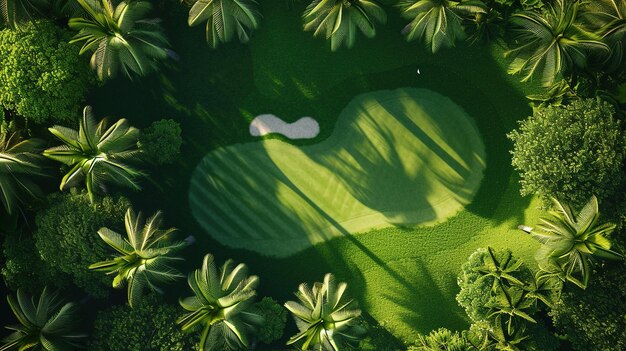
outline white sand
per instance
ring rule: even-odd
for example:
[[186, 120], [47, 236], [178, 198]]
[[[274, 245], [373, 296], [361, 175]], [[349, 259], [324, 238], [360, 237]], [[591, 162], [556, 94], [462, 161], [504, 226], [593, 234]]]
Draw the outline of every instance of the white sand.
[[319, 133], [320, 130], [318, 122], [314, 119], [310, 117], [303, 117], [292, 123], [287, 123], [277, 116], [270, 114], [263, 114], [254, 118], [251, 123], [249, 129], [251, 136], [262, 136], [273, 133], [281, 134], [290, 139], [310, 139], [316, 137]]

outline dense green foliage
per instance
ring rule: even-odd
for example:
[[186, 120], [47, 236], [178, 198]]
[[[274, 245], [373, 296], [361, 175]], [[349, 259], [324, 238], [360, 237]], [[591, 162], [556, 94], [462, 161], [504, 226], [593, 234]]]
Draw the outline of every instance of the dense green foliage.
[[537, 228], [526, 230], [543, 245], [537, 252], [536, 257], [542, 270], [541, 274], [545, 276], [556, 275], [562, 280], [571, 282], [582, 288], [586, 288], [592, 269], [591, 262], [592, 256], [600, 258], [615, 260], [623, 260], [624, 256], [620, 253], [611, 249], [611, 243], [607, 236], [611, 234], [616, 226], [612, 223], [599, 223], [600, 216], [597, 199], [594, 195], [576, 215], [571, 207], [554, 199], [554, 210], [550, 212], [551, 217], [541, 218]]
[[139, 160], [139, 151], [137, 147], [137, 141], [139, 130], [129, 125], [127, 119], [121, 119], [108, 128], [106, 118], [96, 124], [91, 107], [87, 105], [84, 109], [78, 130], [60, 126], [53, 127], [48, 130], [64, 144], [44, 150], [43, 155], [71, 167], [61, 181], [60, 189], [65, 190], [76, 185], [80, 181], [84, 181], [90, 200], [94, 201], [96, 191], [103, 192], [105, 181], [137, 190], [141, 188], [136, 179], [144, 174], [127, 163]]
[[466, 39], [466, 35], [462, 23], [464, 18], [470, 17], [479, 14], [485, 14], [486, 8], [483, 2], [479, 0], [402, 0], [398, 4], [402, 12], [402, 16], [412, 21], [401, 32], [410, 40], [418, 40], [422, 42], [434, 53], [445, 47], [453, 47], [458, 40]]
[[385, 11], [373, 0], [354, 0], [350, 1], [338, 0], [313, 0], [307, 7], [303, 15], [304, 27], [304, 31], [313, 31], [315, 36], [322, 36], [330, 40], [331, 50], [336, 51], [343, 45], [349, 48], [353, 47], [359, 30], [368, 38], [374, 37], [376, 32], [375, 27], [375, 22], [385, 23], [387, 17]]
[[79, 47], [68, 43], [71, 34], [50, 22], [38, 21], [24, 25], [21, 30], [0, 30], [0, 102], [0, 106], [37, 123], [51, 121], [74, 122], [78, 117], [83, 97], [93, 81], [89, 68], [79, 56]]
[[545, 86], [552, 86], [559, 78], [568, 76], [576, 69], [586, 69], [589, 56], [600, 52], [609, 53], [609, 47], [600, 41], [598, 36], [586, 30], [580, 21], [579, 17], [581, 2], [566, 0], [554, 0], [552, 4], [547, 4], [542, 11], [524, 11], [514, 14], [510, 20], [514, 39], [515, 47], [506, 54], [513, 56], [509, 69], [509, 73], [514, 74], [519, 73], [523, 76], [522, 81], [530, 80], [533, 76], [537, 76]]
[[144, 159], [156, 165], [168, 164], [174, 162], [179, 155], [182, 141], [180, 124], [172, 119], [163, 119], [152, 123], [148, 128], [141, 131], [139, 138], [138, 146], [144, 156]]
[[201, 335], [199, 351], [218, 351], [246, 349], [250, 347], [254, 337], [263, 322], [263, 317], [251, 308], [259, 280], [257, 276], [247, 276], [247, 267], [243, 264], [236, 265], [232, 260], [226, 261], [222, 267], [218, 270], [212, 255], [208, 254], [204, 257], [202, 267], [188, 274], [188, 283], [195, 295], [178, 300], [182, 307], [189, 312], [178, 319], [177, 323], [181, 325], [183, 331], [201, 330]]
[[88, 347], [89, 351], [108, 351], [112, 350], [121, 351], [187, 351], [192, 350], [196, 342], [193, 337], [182, 332], [176, 325], [176, 319], [183, 313], [178, 306], [169, 304], [160, 300], [154, 295], [146, 295], [135, 307], [131, 308], [127, 305], [111, 307], [98, 313]]
[[15, 214], [22, 205], [30, 200], [43, 198], [43, 193], [37, 184], [30, 179], [31, 176], [42, 176], [47, 174], [43, 168], [44, 159], [39, 153], [43, 147], [44, 141], [37, 139], [31, 139], [23, 140], [16, 134], [11, 134], [0, 131], [0, 201], [5, 209], [10, 215]]
[[7, 233], [2, 244], [2, 251], [4, 258], [4, 262], [1, 271], [5, 283], [10, 289], [15, 291], [19, 289], [28, 294], [34, 294], [40, 292], [42, 286], [51, 285], [61, 285], [68, 280], [56, 276], [50, 269], [41, 259], [37, 253], [33, 238], [29, 235], [24, 235], [20, 233]]
[[270, 297], [265, 297], [253, 305], [253, 307], [256, 313], [264, 318], [264, 322], [259, 329], [258, 334], [258, 340], [266, 344], [270, 344], [275, 341], [280, 339], [283, 335], [287, 319], [287, 310]]
[[6, 344], [0, 346], [0, 351], [20, 350], [19, 351], [32, 349], [46, 351], [74, 350], [82, 346], [84, 339], [87, 335], [77, 332], [80, 314], [75, 303], [65, 303], [57, 292], [49, 292], [47, 288], [43, 288], [41, 295], [37, 298], [29, 296], [19, 289], [16, 296], [9, 295], [7, 298], [9, 305], [19, 324], [9, 327], [15, 331], [2, 341]]
[[589, 286], [586, 290], [572, 289], [563, 292], [561, 299], [550, 313], [559, 333], [567, 336], [575, 350], [583, 351], [592, 350], [600, 351], [621, 350], [626, 349], [626, 265], [622, 262], [604, 265], [591, 277]]
[[328, 273], [324, 277], [323, 282], [315, 282], [311, 288], [305, 283], [301, 284], [295, 294], [299, 301], [286, 301], [285, 306], [292, 314], [300, 332], [288, 340], [288, 345], [294, 344], [302, 350], [308, 350], [312, 348], [317, 350], [336, 351], [347, 349], [359, 342], [366, 332], [361, 319], [361, 311], [356, 306], [356, 301], [347, 298], [345, 294], [347, 287], [345, 282], [337, 282], [332, 274]]
[[91, 204], [87, 194], [73, 191], [65, 194], [54, 194], [48, 197], [49, 207], [36, 215], [36, 229], [33, 235], [36, 247], [44, 263], [54, 272], [63, 272], [69, 274], [75, 284], [94, 297], [103, 297], [108, 295], [111, 278], [88, 269], [89, 265], [107, 257], [109, 250], [97, 234], [98, 229], [105, 226], [122, 226], [124, 213], [130, 205], [129, 201], [122, 197], [105, 197]]
[[115, 274], [112, 284], [114, 288], [121, 288], [125, 283], [127, 287], [127, 298], [129, 305], [133, 307], [140, 302], [146, 289], [161, 293], [161, 289], [156, 284], [160, 282], [171, 282], [184, 276], [168, 264], [174, 261], [178, 261], [183, 259], [171, 255], [186, 245], [185, 242], [171, 242], [171, 234], [176, 230], [172, 228], [165, 230], [161, 229], [162, 222], [161, 211], [144, 221], [141, 212], [137, 215], [129, 208], [126, 213], [125, 218], [126, 238], [109, 228], [100, 228], [97, 233], [103, 241], [116, 251], [117, 255], [113, 259], [91, 264], [89, 268], [109, 274]]
[[230, 42], [236, 34], [241, 43], [246, 43], [249, 41], [252, 31], [258, 27], [261, 15], [258, 9], [258, 3], [254, 0], [183, 0], [183, 2], [191, 6], [188, 18], [188, 26], [195, 26], [199, 25], [206, 21], [205, 34], [206, 32], [206, 41], [211, 48], [215, 48], [221, 43], [225, 43]]
[[520, 173], [521, 195], [539, 194], [547, 206], [550, 196], [578, 208], [583, 205], [594, 194], [602, 201], [614, 192], [620, 183], [622, 166], [624, 161], [626, 140], [619, 121], [613, 117], [615, 110], [610, 104], [601, 100], [586, 99], [575, 101], [566, 106], [552, 106], [536, 109], [533, 116], [521, 122], [519, 127], [507, 136], [514, 142], [512, 164]]
[[152, 5], [146, 1], [122, 1], [114, 7], [112, 2], [107, 0], [76, 0], [84, 10], [83, 16], [71, 18], [69, 22], [69, 27], [79, 32], [72, 38], [71, 43], [83, 43], [80, 53], [93, 52], [90, 61], [92, 68], [96, 70], [99, 79], [104, 80], [114, 77], [120, 71], [130, 79], [135, 75], [144, 76], [156, 69], [158, 62], [168, 57], [169, 53], [169, 44], [158, 21], [154, 19], [145, 19], [146, 15], [150, 12]]
[[420, 335], [416, 346], [409, 347], [407, 351], [475, 351], [479, 350], [461, 334], [457, 332], [453, 332], [445, 328], [441, 328], [431, 332], [431, 333], [425, 336]]

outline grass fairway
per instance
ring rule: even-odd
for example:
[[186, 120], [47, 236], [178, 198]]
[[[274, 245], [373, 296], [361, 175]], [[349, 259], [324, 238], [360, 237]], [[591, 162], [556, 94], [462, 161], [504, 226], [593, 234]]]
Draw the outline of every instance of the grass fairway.
[[[198, 240], [186, 253], [186, 270], [196, 269], [205, 253], [212, 252], [220, 263], [229, 258], [247, 263], [252, 273], [260, 276], [259, 296], [271, 296], [281, 302], [293, 299], [293, 293], [301, 282], [319, 281], [327, 271], [349, 283], [348, 294], [357, 299], [366, 315], [386, 324], [393, 335], [405, 341], [414, 341], [418, 332], [425, 333], [438, 326], [459, 330], [468, 327], [468, 321], [454, 299], [459, 289], [455, 281], [461, 265], [476, 248], [490, 245], [497, 248], [509, 247], [530, 264], [538, 244], [514, 228], [521, 223], [534, 224], [539, 213], [536, 202], [520, 197], [518, 182], [510, 165], [510, 144], [504, 134], [516, 127], [516, 121], [532, 114], [516, 77], [508, 76], [501, 60], [501, 52], [489, 45], [463, 46], [430, 55], [416, 43], [406, 43], [399, 33], [406, 22], [395, 9], [388, 7], [389, 23], [378, 27], [375, 39], [359, 38], [354, 48], [331, 53], [326, 42], [302, 31], [300, 16], [307, 2], [302, 2], [291, 10], [281, 1], [261, 1], [263, 22], [248, 45], [232, 43], [211, 51], [205, 44], [203, 28], [187, 28], [186, 9], [174, 1], [164, 9], [164, 22], [180, 61], [143, 81], [129, 83], [122, 79], [110, 81], [90, 99], [98, 115], [127, 116], [136, 127], [146, 127], [153, 120], [172, 117], [182, 124], [184, 143], [181, 157], [175, 164], [151, 173], [151, 180], [133, 200], [136, 208], [148, 212], [163, 209], [168, 224], [178, 228], [187, 235], [195, 235]], [[290, 123], [307, 114], [320, 122], [320, 135], [313, 140], [291, 141], [280, 138], [282, 151], [289, 142], [300, 152], [343, 131], [337, 122], [342, 110], [358, 95], [379, 90], [392, 90], [403, 87], [430, 90], [448, 98], [474, 119], [485, 148], [486, 166], [481, 184], [471, 203], [460, 212], [437, 225], [410, 229], [388, 228], [333, 238], [283, 258], [272, 258], [254, 251], [231, 248], [214, 239], [219, 233], [216, 227], [208, 232], [194, 217], [189, 198], [192, 175], [207, 154], [236, 145], [257, 142], [248, 132], [249, 122], [257, 114], [272, 113]], [[252, 168], [244, 177], [258, 181], [260, 171]], [[239, 199], [257, 205], [261, 202], [253, 197]], [[286, 337], [296, 332], [291, 321]], [[247, 222], [250, 227], [264, 224]], [[186, 288], [181, 282], [181, 295]]]
[[391, 91], [380, 91], [362, 94], [354, 98], [340, 114], [334, 134], [318, 144], [297, 147], [276, 139], [231, 146], [213, 151], [203, 159], [192, 176], [189, 192], [191, 207], [195, 217], [215, 239], [228, 246], [256, 251], [266, 255], [284, 257], [337, 236], [343, 236], [394, 225], [434, 224], [452, 216], [470, 202], [481, 181], [485, 165], [485, 150], [476, 126], [458, 105], [440, 94], [424, 89], [403, 88]]

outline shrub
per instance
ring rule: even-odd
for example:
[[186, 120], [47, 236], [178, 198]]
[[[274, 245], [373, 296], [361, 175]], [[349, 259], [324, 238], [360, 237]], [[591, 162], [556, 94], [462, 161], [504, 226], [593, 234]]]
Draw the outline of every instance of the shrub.
[[626, 350], [626, 279], [626, 264], [621, 262], [608, 265], [593, 274], [588, 288], [584, 290], [573, 288], [568, 291], [564, 291], [561, 299], [550, 313], [559, 332], [566, 335], [575, 350], [593, 350], [597, 351]]
[[174, 321], [183, 313], [177, 306], [162, 302], [154, 295], [148, 295], [136, 306], [132, 309], [127, 305], [113, 307], [99, 312], [96, 318], [93, 331], [88, 349], [92, 351], [107, 351], [111, 350], [120, 351], [186, 351], [196, 349], [191, 335], [183, 333]]
[[409, 347], [407, 351], [477, 351], [478, 349], [473, 346], [463, 335], [441, 327], [440, 329], [432, 331], [431, 333], [425, 336], [420, 335], [417, 345]]
[[138, 144], [139, 148], [144, 154], [147, 161], [157, 165], [161, 165], [171, 163], [175, 160], [179, 153], [182, 144], [181, 129], [179, 123], [170, 119], [163, 119], [153, 123], [141, 133]]
[[79, 56], [79, 47], [68, 43], [71, 37], [69, 32], [45, 21], [38, 21], [27, 24], [20, 30], [0, 30], [0, 106], [38, 123], [49, 121], [73, 121], [77, 119], [83, 98], [91, 83], [95, 81], [86, 62]]
[[19, 289], [30, 295], [35, 295], [40, 292], [42, 287], [48, 285], [55, 285], [62, 288], [63, 281], [68, 280], [54, 274], [41, 260], [35, 249], [35, 244], [32, 237], [15, 233], [8, 233], [4, 239], [2, 248], [5, 261], [1, 271], [3, 277], [6, 284], [11, 290], [15, 291]]
[[125, 211], [130, 206], [130, 202], [122, 197], [113, 197], [107, 196], [91, 204], [87, 192], [79, 192], [74, 189], [67, 194], [54, 194], [49, 197], [49, 205], [47, 209], [39, 213], [36, 217], [36, 229], [34, 233], [35, 245], [42, 259], [51, 270], [69, 274], [75, 284], [94, 297], [107, 297], [111, 282], [111, 277], [89, 270], [88, 265], [105, 259], [109, 253], [109, 249], [96, 233], [102, 227], [117, 227], [122, 225]]
[[261, 301], [257, 302], [253, 307], [256, 313], [264, 317], [264, 324], [259, 328], [258, 339], [265, 344], [269, 344], [281, 338], [283, 335], [287, 319], [287, 311], [283, 306], [278, 304], [275, 300], [269, 297], [264, 297]]
[[499, 251], [488, 248], [479, 248], [469, 257], [467, 262], [462, 265], [457, 281], [461, 289], [456, 298], [460, 306], [464, 308], [467, 314], [473, 322], [487, 321], [491, 310], [489, 306], [492, 301], [492, 291], [496, 283], [495, 278], [491, 275], [486, 274], [487, 270], [495, 271], [497, 268], [492, 263], [492, 257], [500, 263], [499, 267], [502, 271], [506, 271], [509, 276], [522, 282], [528, 282], [533, 278], [524, 265], [513, 256], [510, 250], [503, 250]]
[[536, 109], [533, 116], [520, 123], [519, 129], [512, 132], [507, 136], [514, 142], [512, 164], [520, 172], [521, 194], [526, 195], [539, 193], [547, 207], [549, 197], [555, 197], [578, 208], [594, 194], [601, 200], [605, 199], [613, 193], [620, 183], [621, 169], [624, 158], [625, 137], [620, 128], [620, 123], [613, 118], [614, 108], [608, 103], [598, 99], [585, 99], [575, 101], [564, 107], [553, 106]]

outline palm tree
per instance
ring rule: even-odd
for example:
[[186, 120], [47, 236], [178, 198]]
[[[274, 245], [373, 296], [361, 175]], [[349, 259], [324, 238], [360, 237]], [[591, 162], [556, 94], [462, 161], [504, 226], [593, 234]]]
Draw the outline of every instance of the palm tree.
[[115, 8], [110, 0], [77, 0], [85, 12], [85, 16], [69, 19], [69, 27], [79, 31], [69, 43], [84, 43], [79, 53], [93, 52], [90, 62], [101, 80], [112, 78], [120, 70], [131, 79], [134, 73], [142, 77], [156, 69], [157, 62], [166, 58], [171, 53], [167, 48], [169, 44], [157, 19], [144, 19], [153, 6], [147, 1], [121, 1]]
[[45, 160], [39, 153], [43, 146], [44, 142], [38, 139], [21, 140], [17, 134], [13, 133], [0, 132], [0, 198], [5, 209], [9, 215], [14, 214], [19, 207], [19, 203], [24, 203], [29, 199], [39, 199], [43, 197], [42, 191], [33, 181], [28, 178], [31, 176], [42, 176], [46, 175], [43, 170], [42, 164]]
[[94, 199], [94, 188], [102, 188], [104, 182], [108, 181], [138, 190], [139, 186], [136, 179], [144, 174], [124, 162], [138, 159], [137, 139], [139, 134], [139, 130], [129, 125], [126, 119], [121, 119], [107, 129], [105, 120], [95, 123], [91, 107], [87, 106], [84, 110], [78, 131], [67, 127], [55, 126], [48, 130], [65, 144], [44, 150], [43, 155], [72, 167], [63, 178], [59, 188], [63, 190], [84, 178], [87, 190], [92, 203]]
[[538, 251], [536, 256], [542, 268], [547, 270], [551, 266], [557, 265], [564, 273], [564, 279], [571, 282], [584, 289], [587, 285], [591, 273], [590, 262], [592, 256], [608, 259], [620, 260], [624, 258], [622, 254], [610, 249], [611, 243], [605, 236], [609, 234], [615, 229], [615, 225], [611, 223], [598, 224], [599, 213], [597, 197], [593, 196], [576, 216], [570, 206], [553, 199], [554, 210], [549, 212], [551, 216], [547, 218], [541, 218], [537, 228], [532, 228], [525, 226], [519, 227], [530, 234], [543, 245]]
[[255, 289], [259, 281], [257, 276], [247, 276], [247, 267], [243, 264], [235, 265], [232, 260], [226, 261], [218, 273], [213, 256], [208, 253], [204, 258], [202, 267], [189, 275], [187, 281], [195, 295], [179, 300], [182, 307], [189, 312], [176, 322], [182, 326], [183, 331], [189, 331], [202, 328], [199, 351], [212, 350], [220, 351], [229, 350], [248, 349], [251, 344], [251, 339], [263, 321], [263, 317], [253, 312], [251, 308], [256, 293]]
[[497, 254], [491, 247], [487, 247], [487, 253], [484, 257], [483, 265], [478, 267], [473, 268], [473, 270], [481, 275], [480, 280], [491, 278], [493, 279], [492, 292], [495, 292], [498, 288], [502, 288], [505, 284], [522, 286], [525, 284], [515, 276], [520, 274], [520, 270], [524, 261], [514, 258], [510, 250], [502, 251]]
[[584, 10], [582, 17], [586, 25], [592, 30], [600, 34], [602, 39], [611, 49], [607, 61], [607, 70], [611, 71], [619, 68], [624, 61], [624, 52], [626, 49], [626, 2], [618, 0], [595, 0], [584, 3]]
[[553, 4], [547, 4], [543, 12], [530, 11], [523, 11], [513, 14], [510, 19], [514, 41], [516, 47], [505, 54], [512, 56], [513, 60], [509, 67], [509, 74], [522, 74], [522, 81], [528, 81], [534, 76], [538, 76], [545, 87], [552, 86], [559, 77], [565, 77], [577, 69], [585, 69], [590, 54], [609, 51], [608, 46], [600, 41], [598, 36], [585, 30], [581, 24], [579, 13], [580, 1], [555, 0]]
[[162, 222], [161, 211], [144, 221], [140, 212], [137, 216], [129, 207], [126, 213], [125, 218], [126, 238], [114, 231], [107, 228], [101, 228], [98, 232], [99, 236], [110, 246], [120, 254], [113, 259], [92, 264], [88, 268], [116, 275], [112, 283], [114, 288], [120, 288], [127, 282], [127, 298], [131, 307], [139, 303], [146, 287], [156, 292], [162, 293], [155, 283], [160, 282], [171, 282], [184, 276], [168, 265], [169, 262], [183, 259], [171, 256], [171, 254], [185, 246], [185, 242], [179, 242], [173, 243], [169, 242], [170, 234], [176, 230], [172, 228], [165, 230], [160, 229]]
[[43, 1], [39, 0], [0, 0], [0, 24], [4, 24], [9, 28], [15, 29], [19, 28], [21, 24], [32, 19], [36, 15], [41, 15], [41, 6], [43, 5]]
[[443, 47], [453, 47], [456, 41], [464, 39], [466, 35], [463, 28], [462, 22], [465, 17], [472, 16], [479, 14], [485, 14], [487, 9], [483, 2], [479, 0], [402, 0], [398, 4], [403, 16], [412, 21], [402, 30], [402, 34], [406, 35], [407, 40], [418, 40], [424, 42], [434, 54]]
[[375, 22], [385, 23], [387, 18], [384, 10], [374, 0], [315, 0], [308, 5], [303, 15], [304, 25], [304, 31], [314, 31], [314, 36], [318, 36], [322, 35], [331, 41], [331, 51], [336, 51], [343, 43], [350, 49], [354, 44], [359, 29], [366, 37], [371, 38], [375, 36]]
[[521, 287], [517, 286], [513, 286], [511, 287], [504, 287], [498, 288], [494, 294], [492, 299], [487, 305], [492, 311], [488, 317], [493, 318], [497, 317], [502, 318], [506, 318], [507, 333], [511, 335], [517, 322], [530, 321], [528, 322], [536, 323], [535, 319], [531, 317], [529, 310], [532, 310], [535, 306], [535, 299], [531, 296], [529, 296], [527, 291]]
[[300, 302], [289, 301], [284, 305], [293, 315], [300, 332], [288, 340], [288, 345], [299, 343], [301, 350], [307, 350], [311, 348], [317, 350], [338, 351], [358, 341], [366, 330], [360, 323], [361, 311], [355, 307], [355, 300], [347, 300], [344, 295], [347, 288], [347, 283], [336, 283], [334, 276], [329, 273], [324, 276], [324, 281], [314, 283], [312, 289], [305, 283], [301, 284], [295, 294]]
[[49, 293], [45, 287], [38, 300], [28, 297], [21, 290], [17, 291], [16, 297], [12, 296], [7, 297], [9, 305], [20, 324], [5, 327], [13, 332], [4, 341], [4, 345], [0, 346], [0, 351], [20, 350], [19, 351], [31, 349], [48, 351], [69, 350], [74, 350], [81, 347], [82, 341], [87, 335], [75, 332], [79, 315], [76, 303], [63, 303], [58, 293]]
[[189, 12], [188, 25], [192, 27], [200, 24], [206, 21], [206, 40], [211, 48], [215, 48], [221, 43], [230, 42], [236, 34], [242, 43], [247, 43], [250, 38], [251, 32], [258, 27], [261, 15], [258, 9], [258, 3], [254, 0], [182, 0], [192, 6]]

